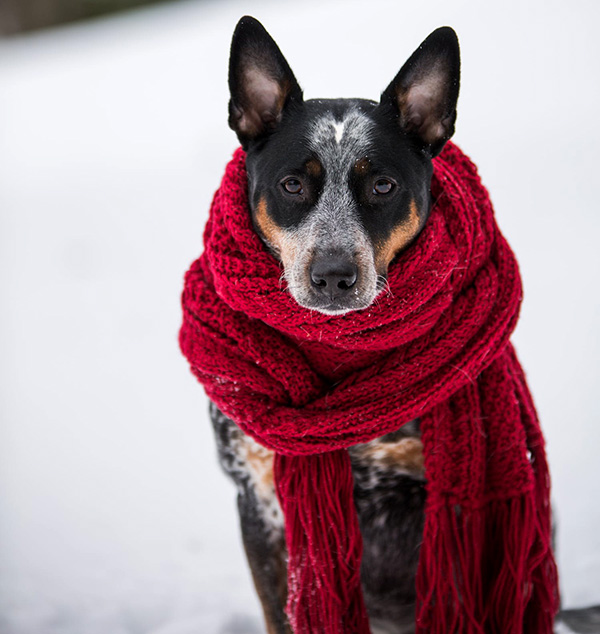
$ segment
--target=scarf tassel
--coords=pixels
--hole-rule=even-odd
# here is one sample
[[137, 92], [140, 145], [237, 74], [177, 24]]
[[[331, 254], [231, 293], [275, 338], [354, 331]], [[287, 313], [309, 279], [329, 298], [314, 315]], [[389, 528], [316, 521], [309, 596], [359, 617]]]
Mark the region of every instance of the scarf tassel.
[[[417, 579], [417, 634], [497, 634], [552, 631], [557, 596], [543, 589], [556, 586], [556, 571], [548, 538], [546, 510], [537, 508], [533, 491], [520, 496], [488, 502], [485, 506], [468, 510], [457, 505], [439, 504], [428, 508]], [[293, 632], [332, 634], [370, 634], [369, 624], [360, 584], [361, 539], [353, 501], [353, 483], [349, 457], [344, 449], [300, 458], [276, 454], [275, 471], [278, 495], [286, 520], [286, 539], [288, 547], [288, 615]], [[537, 487], [544, 487], [545, 473], [537, 473]]]
[[353, 497], [353, 480], [349, 456], [345, 449], [325, 453], [305, 456], [287, 456], [275, 453], [275, 479], [278, 496], [285, 518], [286, 541], [288, 549], [288, 592], [287, 613], [293, 631], [304, 634], [370, 634], [369, 622], [361, 591], [360, 570], [362, 543]]
[[532, 491], [510, 499], [490, 501], [485, 507], [466, 510], [462, 506], [441, 504], [427, 511], [417, 579], [417, 634], [517, 634], [552, 631], [557, 599], [556, 594], [545, 590], [556, 586], [556, 572], [550, 544]]

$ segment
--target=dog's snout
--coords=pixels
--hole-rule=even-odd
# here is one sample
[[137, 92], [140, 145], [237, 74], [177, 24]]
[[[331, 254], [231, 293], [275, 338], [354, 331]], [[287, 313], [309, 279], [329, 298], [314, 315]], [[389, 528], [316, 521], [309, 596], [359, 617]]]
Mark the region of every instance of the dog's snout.
[[310, 276], [312, 285], [322, 293], [333, 300], [341, 297], [346, 294], [356, 284], [358, 273], [357, 265], [349, 259], [338, 256], [327, 257], [314, 260], [310, 268]]

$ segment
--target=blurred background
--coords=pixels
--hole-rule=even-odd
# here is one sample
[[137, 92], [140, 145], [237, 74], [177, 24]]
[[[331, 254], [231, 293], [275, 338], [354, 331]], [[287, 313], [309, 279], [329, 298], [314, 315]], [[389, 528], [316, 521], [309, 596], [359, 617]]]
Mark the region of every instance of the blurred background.
[[519, 257], [526, 290], [522, 316], [514, 341], [528, 375], [547, 438], [559, 532], [558, 556], [565, 607], [600, 603], [600, 450], [599, 343], [600, 214], [597, 189], [600, 41], [596, 33], [600, 8], [596, 1], [434, 0], [429, 2], [305, 0], [302, 4], [271, 0], [186, 1], [155, 3], [109, 0], [0, 0], [0, 634], [251, 634], [261, 631], [259, 612], [240, 544], [233, 487], [219, 471], [203, 391], [191, 375], [177, 345], [183, 272], [198, 255], [210, 200], [237, 141], [226, 125], [228, 47], [236, 21], [247, 12], [261, 20], [276, 39], [309, 97], [376, 97], [430, 30], [447, 23], [455, 28], [461, 41], [463, 67], [456, 142], [474, 159], [492, 195], [499, 223]]
[[124, 11], [169, 0], [4, 0], [0, 6], [0, 34], [9, 35], [56, 26], [67, 23], [102, 16], [120, 11]]

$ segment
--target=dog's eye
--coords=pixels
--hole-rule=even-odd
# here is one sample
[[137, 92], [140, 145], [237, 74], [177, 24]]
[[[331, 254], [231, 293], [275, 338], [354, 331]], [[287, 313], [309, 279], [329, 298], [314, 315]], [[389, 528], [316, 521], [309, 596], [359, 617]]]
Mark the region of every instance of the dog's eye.
[[298, 179], [294, 178], [288, 178], [281, 183], [283, 187], [287, 193], [295, 195], [299, 195], [303, 193], [303, 188], [302, 184]]
[[390, 193], [394, 187], [394, 183], [389, 180], [385, 179], [378, 179], [373, 186], [373, 193], [377, 195], [384, 195]]

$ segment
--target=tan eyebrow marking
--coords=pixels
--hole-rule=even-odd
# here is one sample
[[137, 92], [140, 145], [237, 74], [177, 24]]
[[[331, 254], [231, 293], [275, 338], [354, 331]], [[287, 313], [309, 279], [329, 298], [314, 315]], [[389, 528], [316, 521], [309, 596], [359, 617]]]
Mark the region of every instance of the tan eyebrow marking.
[[367, 173], [370, 167], [370, 163], [369, 159], [365, 157], [360, 159], [355, 162], [353, 168], [354, 172], [358, 175], [363, 175]]
[[307, 171], [311, 176], [316, 177], [320, 177], [322, 173], [322, 166], [319, 160], [315, 158], [312, 158], [307, 161], [305, 165]]

